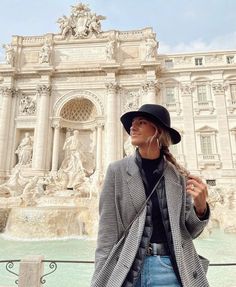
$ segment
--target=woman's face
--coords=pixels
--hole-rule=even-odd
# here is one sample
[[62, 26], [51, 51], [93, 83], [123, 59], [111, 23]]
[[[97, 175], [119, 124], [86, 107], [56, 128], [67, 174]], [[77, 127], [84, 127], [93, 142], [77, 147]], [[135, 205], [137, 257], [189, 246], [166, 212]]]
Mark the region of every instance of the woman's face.
[[152, 122], [143, 117], [135, 117], [132, 123], [132, 125], [130, 129], [131, 143], [136, 146], [141, 147], [148, 145], [149, 140], [155, 133], [157, 129]]

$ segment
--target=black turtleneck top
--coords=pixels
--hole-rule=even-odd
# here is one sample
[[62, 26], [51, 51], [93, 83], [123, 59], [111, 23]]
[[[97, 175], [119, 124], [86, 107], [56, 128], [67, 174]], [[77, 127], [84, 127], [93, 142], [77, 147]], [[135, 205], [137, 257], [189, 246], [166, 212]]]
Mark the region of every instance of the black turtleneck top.
[[[144, 180], [145, 192], [147, 197], [148, 197], [155, 185], [159, 179], [163, 171], [161, 169], [161, 171], [156, 167], [160, 166], [162, 159], [163, 161], [163, 157], [162, 155], [158, 158], [153, 160], [147, 159], [142, 158], [142, 168], [145, 174], [146, 180]], [[153, 231], [150, 242], [153, 243], [165, 243], [168, 241], [167, 240], [164, 227], [162, 220], [159, 204], [157, 194], [158, 193], [154, 192], [151, 198], [152, 204], [152, 215]]]

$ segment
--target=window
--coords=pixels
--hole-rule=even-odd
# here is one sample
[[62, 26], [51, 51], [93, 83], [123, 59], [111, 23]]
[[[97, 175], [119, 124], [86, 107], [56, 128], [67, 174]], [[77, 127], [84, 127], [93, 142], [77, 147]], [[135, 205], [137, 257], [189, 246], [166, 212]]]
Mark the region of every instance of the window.
[[166, 103], [167, 105], [171, 105], [175, 104], [175, 88], [173, 87], [166, 87]]
[[195, 65], [198, 66], [203, 65], [203, 58], [195, 58]]
[[232, 103], [236, 103], [236, 84], [231, 84], [230, 87], [231, 97]]
[[227, 64], [233, 64], [234, 62], [234, 56], [227, 56], [226, 58]]
[[212, 186], [216, 186], [216, 180], [214, 179], [207, 179], [206, 181], [207, 185]]
[[206, 103], [207, 101], [207, 94], [206, 85], [198, 85], [197, 88], [197, 92], [198, 102], [201, 103]]
[[173, 66], [173, 60], [165, 60], [165, 67], [168, 68], [172, 68]]
[[212, 139], [210, 135], [201, 135], [200, 138], [201, 146], [201, 150], [203, 155], [211, 155], [213, 154], [212, 149]]

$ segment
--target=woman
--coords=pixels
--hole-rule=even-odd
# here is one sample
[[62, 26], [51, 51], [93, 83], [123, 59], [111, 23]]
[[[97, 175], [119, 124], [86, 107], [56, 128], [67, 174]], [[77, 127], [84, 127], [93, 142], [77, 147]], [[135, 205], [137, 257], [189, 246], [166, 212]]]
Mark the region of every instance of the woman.
[[[121, 117], [121, 121], [126, 131], [131, 137], [131, 143], [137, 147], [135, 154], [113, 163], [108, 168], [102, 193], [101, 193], [99, 210], [100, 216], [95, 263], [95, 270], [91, 287], [126, 287], [130, 286], [141, 287], [157, 287], [161, 286], [175, 287], [179, 286], [188, 287], [209, 287], [206, 277], [206, 272], [208, 265], [208, 260], [198, 257], [192, 241], [202, 232], [208, 221], [210, 212], [207, 202], [207, 188], [200, 178], [189, 174], [184, 168], [180, 167], [169, 151], [170, 144], [177, 144], [181, 139], [180, 134], [170, 126], [170, 113], [161, 105], [145, 104], [137, 111], [126, 113]], [[152, 192], [151, 199], [147, 200]]]

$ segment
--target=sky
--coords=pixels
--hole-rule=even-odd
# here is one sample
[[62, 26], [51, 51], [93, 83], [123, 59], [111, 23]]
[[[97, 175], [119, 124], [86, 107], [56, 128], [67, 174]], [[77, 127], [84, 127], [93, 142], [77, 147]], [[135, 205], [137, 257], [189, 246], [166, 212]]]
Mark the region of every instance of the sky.
[[147, 27], [152, 27], [159, 42], [159, 53], [165, 53], [169, 54], [202, 51], [236, 50], [236, 0], [87, 0], [83, 1], [71, 0], [0, 0], [0, 59], [4, 58], [4, 50], [1, 45], [11, 42], [12, 35], [28, 36], [29, 35], [43, 35], [47, 33], [60, 33], [59, 24], [55, 22], [63, 15], [70, 16], [71, 12], [71, 6], [82, 2], [89, 5], [90, 11], [107, 17], [102, 23], [102, 31], [113, 30], [118, 30], [123, 31], [141, 29]]

